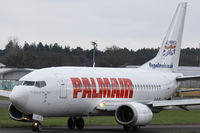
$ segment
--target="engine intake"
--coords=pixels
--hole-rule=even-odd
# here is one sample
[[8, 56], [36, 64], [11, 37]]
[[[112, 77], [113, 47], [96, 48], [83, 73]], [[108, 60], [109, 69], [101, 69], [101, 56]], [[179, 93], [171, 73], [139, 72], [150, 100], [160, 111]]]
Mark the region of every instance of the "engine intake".
[[129, 103], [119, 106], [115, 113], [115, 118], [118, 123], [122, 125], [146, 125], [150, 122], [152, 121], [153, 115], [153, 114], [150, 108], [143, 104], [139, 103], [131, 102], [133, 103]]
[[11, 119], [18, 121], [31, 122], [32, 120], [32, 115], [28, 115], [24, 114], [17, 109], [15, 107], [13, 104], [10, 104], [8, 108], [8, 113]]

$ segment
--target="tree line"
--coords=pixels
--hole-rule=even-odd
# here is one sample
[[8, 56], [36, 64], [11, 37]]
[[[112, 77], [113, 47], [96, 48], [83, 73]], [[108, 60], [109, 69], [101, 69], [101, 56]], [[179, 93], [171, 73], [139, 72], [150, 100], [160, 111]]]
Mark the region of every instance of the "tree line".
[[[75, 48], [71, 48], [68, 46], [63, 47], [57, 43], [48, 45], [40, 42], [38, 43], [34, 43], [28, 44], [30, 43], [25, 42], [23, 46], [21, 46], [15, 41], [10, 40], [3, 50], [0, 50], [0, 61], [8, 67], [27, 68], [40, 68], [56, 66], [92, 66], [93, 49], [87, 49], [85, 50], [80, 47]], [[103, 51], [96, 49], [96, 66], [101, 67], [123, 67], [129, 65], [140, 65], [146, 62], [156, 56], [158, 49], [150, 48], [144, 48], [137, 50], [130, 50], [126, 48], [121, 48], [114, 45], [107, 48]], [[200, 62], [200, 49], [196, 48], [186, 48], [181, 50], [180, 62], [179, 65], [184, 66], [199, 66]]]

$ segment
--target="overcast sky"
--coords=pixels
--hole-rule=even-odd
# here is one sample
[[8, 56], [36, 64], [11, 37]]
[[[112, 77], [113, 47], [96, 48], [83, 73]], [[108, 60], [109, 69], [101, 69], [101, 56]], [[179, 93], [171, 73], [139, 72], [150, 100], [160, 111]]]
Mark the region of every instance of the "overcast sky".
[[[74, 48], [79, 46], [85, 49], [91, 49], [90, 41], [97, 40], [99, 44], [98, 48], [102, 50], [113, 45], [116, 45], [120, 47], [126, 47], [130, 49], [149, 48], [153, 47], [155, 48], [159, 47], [166, 33], [174, 13], [178, 4], [182, 0], [0, 0], [0, 49], [4, 48], [10, 37], [17, 37], [22, 46], [26, 40], [29, 43], [35, 42], [52, 43], [58, 43], [63, 46], [69, 46]], [[182, 47], [199, 47], [200, 37], [200, 0], [189, 0], [186, 16], [186, 20], [183, 38]]]

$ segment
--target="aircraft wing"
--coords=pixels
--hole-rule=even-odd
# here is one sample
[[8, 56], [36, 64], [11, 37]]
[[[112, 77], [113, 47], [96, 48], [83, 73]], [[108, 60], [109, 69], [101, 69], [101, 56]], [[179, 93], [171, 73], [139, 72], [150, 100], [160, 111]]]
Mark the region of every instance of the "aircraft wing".
[[193, 76], [187, 76], [177, 77], [176, 80], [179, 81], [193, 80], [200, 80], [200, 75], [197, 75]]
[[[190, 80], [199, 82], [200, 80], [200, 75], [194, 75], [192, 76], [187, 76], [177, 77], [176, 80], [180, 82]], [[194, 86], [190, 86], [192, 87], [188, 87], [191, 89], [179, 89], [175, 92], [177, 93], [184, 92], [200, 91], [200, 89], [197, 89], [195, 85], [195, 89], [194, 90]]]
[[165, 100], [157, 101], [153, 101], [149, 103], [147, 104], [149, 104], [153, 107], [161, 107], [176, 106], [187, 106], [196, 105], [200, 105], [200, 99], [183, 99], [179, 100]]
[[121, 105], [125, 104], [127, 102], [117, 101], [106, 100], [101, 102], [97, 105], [96, 109], [98, 110], [107, 111], [114, 111]]
[[185, 89], [178, 89], [176, 92], [176, 93], [187, 92], [200, 91], [200, 88], [191, 88], [187, 89], [183, 88]]
[[3, 90], [0, 90], [0, 96], [7, 97], [9, 98], [9, 96], [11, 92]]
[[[182, 99], [178, 100], [164, 100], [156, 101], [152, 101], [148, 103], [145, 104], [151, 108], [158, 108], [163, 109], [161, 108], [166, 109], [168, 107], [176, 106], [182, 108], [180, 109], [184, 109], [187, 110], [186, 106], [199, 105], [200, 105], [200, 99]], [[100, 102], [96, 108], [97, 110], [106, 111], [115, 111], [119, 106], [124, 104], [128, 102], [115, 101], [111, 101], [107, 100], [108, 101], [104, 101]]]

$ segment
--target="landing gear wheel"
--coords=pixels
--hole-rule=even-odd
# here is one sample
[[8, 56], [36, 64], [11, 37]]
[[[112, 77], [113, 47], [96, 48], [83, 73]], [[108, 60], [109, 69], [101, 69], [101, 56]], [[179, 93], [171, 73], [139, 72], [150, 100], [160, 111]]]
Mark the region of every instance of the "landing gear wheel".
[[73, 119], [72, 118], [71, 116], [68, 120], [68, 128], [71, 129], [75, 129], [75, 123]]
[[34, 122], [32, 126], [32, 131], [35, 132], [41, 132], [42, 130], [42, 126], [40, 122]]
[[123, 127], [125, 131], [132, 131], [132, 126], [128, 126], [124, 125]]
[[77, 129], [78, 128], [79, 129], [83, 129], [84, 127], [84, 121], [82, 117], [79, 118], [75, 121]]
[[127, 131], [137, 131], [135, 132], [140, 131], [140, 126], [128, 126], [127, 125], [123, 126], [124, 130]]
[[133, 126], [133, 131], [140, 131], [140, 126]]

